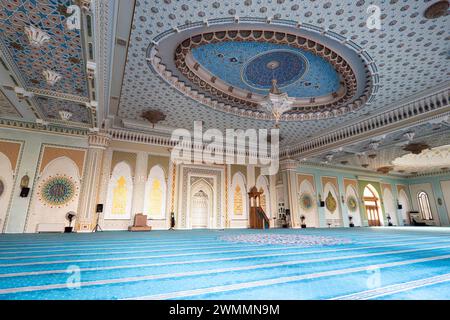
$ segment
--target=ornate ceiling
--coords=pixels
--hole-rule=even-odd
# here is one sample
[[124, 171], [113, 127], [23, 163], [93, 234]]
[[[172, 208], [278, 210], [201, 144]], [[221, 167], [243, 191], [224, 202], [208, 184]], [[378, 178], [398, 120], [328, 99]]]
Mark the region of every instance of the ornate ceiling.
[[[161, 51], [166, 43], [173, 41], [178, 45], [188, 38], [185, 34], [195, 35], [207, 28], [211, 31], [229, 29], [272, 29], [299, 35], [305, 35], [333, 48], [346, 57], [352, 52], [367, 63], [376, 67], [369, 75], [380, 83], [374, 87], [375, 93], [371, 92], [373, 99], [357, 110], [340, 116], [317, 120], [282, 122], [281, 128], [285, 143], [293, 143], [337, 127], [388, 107], [393, 106], [398, 102], [425, 90], [429, 90], [448, 81], [448, 16], [429, 20], [423, 16], [429, 2], [389, 1], [380, 5], [381, 30], [369, 29], [366, 23], [371, 14], [366, 12], [372, 1], [307, 1], [297, 2], [277, 0], [263, 1], [221, 2], [212, 0], [190, 1], [162, 1], [136, 1], [129, 42], [128, 53], [118, 109], [114, 116], [130, 120], [141, 120], [142, 110], [150, 106], [164, 111], [167, 116], [162, 125], [192, 129], [194, 120], [203, 120], [206, 127], [223, 128], [270, 128], [273, 122], [232, 114], [221, 109], [215, 110], [209, 105], [208, 96], [190, 97], [160, 77], [158, 73], [146, 67], [149, 47], [156, 46]], [[169, 62], [174, 56], [165, 53], [161, 58], [166, 67], [179, 78], [173, 61]], [[355, 58], [348, 62], [353, 66], [357, 63]], [[237, 87], [246, 89], [241, 82]], [[241, 53], [236, 52], [237, 60]], [[188, 80], [182, 83], [189, 85]]]
[[[383, 173], [384, 168], [389, 170], [388, 172], [399, 175], [413, 175], [419, 172], [429, 172], [438, 171], [442, 169], [448, 170], [450, 166], [450, 158], [448, 152], [448, 146], [450, 143], [450, 123], [447, 116], [431, 123], [422, 124], [387, 134], [384, 134], [376, 138], [339, 148], [320, 156], [309, 159], [305, 159], [306, 161], [327, 164], [344, 168], [364, 170]], [[418, 154], [414, 154], [404, 149], [411, 144], [422, 144], [426, 146], [424, 150]], [[434, 156], [436, 159], [431, 160]]]
[[37, 1], [33, 0], [0, 0], [0, 45], [3, 66], [10, 75], [8, 81], [2, 81], [3, 89], [13, 86], [21, 103], [26, 98], [32, 107], [38, 109], [37, 116], [44, 115], [47, 121], [60, 120], [59, 112], [70, 108], [73, 112], [72, 121], [66, 124], [75, 125], [77, 121], [83, 124], [92, 124], [91, 110], [86, 106], [92, 102], [93, 84], [89, 70], [92, 66], [93, 58], [85, 53], [93, 50], [93, 46], [89, 49], [85, 46], [92, 36], [92, 24], [89, 16], [89, 1], [61, 0], [56, 1], [50, 0]]
[[[440, 124], [439, 129], [424, 120], [438, 115], [432, 114], [437, 102], [427, 98], [439, 94], [439, 114], [449, 114], [448, 92], [450, 88], [448, 14], [433, 5], [439, 1], [413, 1], [389, 0], [380, 2], [359, 0], [328, 1], [248, 0], [235, 2], [211, 0], [180, 1], [170, 0], [0, 0], [0, 67], [1, 117], [53, 123], [63, 127], [99, 127], [167, 135], [174, 128], [192, 129], [195, 121], [202, 121], [204, 130], [210, 128], [224, 129], [272, 128], [275, 119], [258, 104], [266, 96], [273, 79], [277, 80], [279, 88], [295, 99], [293, 108], [282, 116], [280, 124], [284, 148], [310, 142], [348, 127], [366, 123], [382, 112], [408, 105], [421, 105], [419, 109], [430, 114], [421, 120], [387, 115], [382, 122], [386, 127], [374, 133], [384, 137], [376, 150], [369, 135], [346, 144], [342, 151], [329, 152], [339, 146], [339, 140], [329, 139], [331, 145], [311, 154], [315, 161], [360, 168], [364, 164], [371, 170], [393, 166], [392, 161], [407, 154], [403, 149], [405, 124], [390, 124], [390, 119], [403, 120], [417, 132], [415, 138], [433, 147], [450, 144], [447, 140], [448, 126]], [[147, 121], [142, 115], [159, 111], [158, 120]], [[378, 153], [365, 163], [364, 152]], [[348, 130], [352, 135], [361, 129]], [[410, 117], [416, 114], [404, 111]]]

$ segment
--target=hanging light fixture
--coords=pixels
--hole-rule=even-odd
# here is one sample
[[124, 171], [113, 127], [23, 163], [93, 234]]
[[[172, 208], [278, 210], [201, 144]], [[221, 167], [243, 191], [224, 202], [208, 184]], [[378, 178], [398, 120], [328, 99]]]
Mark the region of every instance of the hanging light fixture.
[[275, 127], [278, 128], [280, 119], [283, 114], [291, 109], [294, 100], [289, 97], [287, 93], [283, 93], [277, 86], [277, 80], [273, 78], [272, 83], [272, 87], [269, 93], [265, 98], [260, 104], [264, 108], [274, 116], [275, 122]]

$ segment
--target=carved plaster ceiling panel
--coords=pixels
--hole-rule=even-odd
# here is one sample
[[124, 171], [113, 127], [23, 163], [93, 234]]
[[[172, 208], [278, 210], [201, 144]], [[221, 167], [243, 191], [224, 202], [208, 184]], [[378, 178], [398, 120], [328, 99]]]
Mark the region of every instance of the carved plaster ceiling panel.
[[[446, 146], [443, 150], [447, 150], [450, 143], [450, 123], [444, 122], [440, 124], [429, 123], [398, 131], [379, 138], [361, 142], [340, 148], [320, 157], [306, 160], [350, 168], [366, 169], [373, 171], [386, 167], [391, 169], [391, 173], [402, 174], [408, 175], [414, 172], [428, 172], [447, 167], [450, 160], [450, 156], [447, 160], [447, 164], [433, 164], [432, 161], [424, 161], [428, 156], [439, 153], [430, 153], [427, 149], [417, 156], [403, 149], [410, 143], [422, 143], [427, 145], [434, 150]], [[406, 166], [403, 161], [421, 159], [423, 162], [421, 167]], [[448, 155], [448, 153], [440, 152], [439, 155]], [[412, 140], [407, 139], [408, 135], [413, 137]]]
[[403, 156], [397, 158], [392, 161], [392, 163], [397, 170], [405, 170], [419, 172], [417, 171], [430, 170], [434, 170], [444, 168], [450, 168], [450, 145], [447, 145], [424, 150], [418, 155], [414, 154], [407, 154]]
[[[0, 37], [2, 45], [17, 68], [27, 87], [74, 95], [88, 97], [87, 78], [85, 70], [85, 63], [82, 52], [82, 46], [81, 33], [79, 29], [69, 29], [67, 22], [71, 15], [67, 13], [67, 8], [76, 1], [64, 0], [53, 1], [49, 0], [38, 1], [30, 0], [0, 0]], [[61, 78], [53, 84], [47, 82], [46, 75], [47, 71], [58, 74]], [[31, 34], [30, 38], [35, 40], [35, 45], [30, 39], [27, 32]]]
[[[40, 109], [43, 113], [47, 121], [66, 122], [73, 122], [85, 124], [92, 124], [92, 112], [90, 108], [86, 107], [86, 105], [71, 101], [57, 99], [49, 97], [37, 97], [36, 100], [38, 105]], [[68, 119], [64, 120], [61, 116], [61, 112], [66, 112], [70, 115]]]
[[[206, 128], [270, 128], [274, 122], [241, 116], [213, 109], [205, 103], [201, 103], [176, 89], [151, 68], [147, 60], [149, 47], [163, 38], [171, 39], [173, 32], [196, 28], [201, 31], [207, 21], [210, 26], [218, 28], [227, 24], [234, 24], [234, 29], [253, 28], [261, 27], [282, 28], [296, 34], [303, 32], [306, 26], [317, 30], [316, 37], [326, 42], [326, 37], [332, 35], [340, 40], [344, 48], [352, 44], [363, 49], [376, 65], [376, 71], [370, 76], [379, 78], [378, 91], [370, 103], [338, 117], [328, 117], [320, 120], [294, 121], [282, 121], [281, 130], [285, 143], [293, 143], [360, 117], [366, 114], [375, 112], [421, 91], [430, 89], [446, 82], [449, 78], [448, 61], [448, 15], [437, 19], [424, 18], [424, 12], [430, 3], [419, 1], [385, 1], [379, 4], [379, 12], [367, 13], [368, 7], [375, 3], [371, 1], [308, 1], [296, 2], [281, 0], [253, 0], [226, 2], [210, 0], [188, 1], [154, 0], [137, 0], [135, 8], [118, 116], [122, 118], [141, 120], [142, 111], [150, 106], [161, 110], [168, 115], [161, 125], [192, 129], [194, 120], [203, 120]], [[366, 23], [372, 14], [379, 14], [381, 29], [368, 29]], [[242, 54], [233, 49], [225, 54], [236, 53], [228, 58], [227, 63], [239, 62]], [[312, 86], [322, 86], [325, 80], [310, 81]], [[354, 72], [360, 72], [353, 59], [350, 64], [355, 68]], [[221, 72], [210, 67], [211, 73]], [[232, 82], [234, 78], [226, 78], [228, 84]], [[197, 59], [203, 59], [198, 52]], [[333, 78], [331, 71], [328, 80]], [[164, 55], [165, 59], [172, 57]]]

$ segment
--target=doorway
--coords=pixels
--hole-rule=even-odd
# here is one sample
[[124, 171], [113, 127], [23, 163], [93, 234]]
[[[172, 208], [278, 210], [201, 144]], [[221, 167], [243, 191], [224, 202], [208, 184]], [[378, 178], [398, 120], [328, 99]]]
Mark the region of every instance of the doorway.
[[365, 187], [363, 195], [364, 204], [366, 212], [366, 215], [368, 219], [368, 226], [382, 226], [381, 220], [380, 199], [377, 192], [374, 187], [369, 184]]

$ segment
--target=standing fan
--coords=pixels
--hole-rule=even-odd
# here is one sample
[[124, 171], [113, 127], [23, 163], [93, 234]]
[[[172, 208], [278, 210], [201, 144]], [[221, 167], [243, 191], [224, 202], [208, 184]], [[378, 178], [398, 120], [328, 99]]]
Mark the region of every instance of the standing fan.
[[76, 213], [72, 211], [68, 212], [67, 212], [65, 217], [69, 222], [69, 227], [65, 227], [65, 233], [71, 233], [73, 231], [73, 227], [71, 226], [72, 220], [76, 217]]

